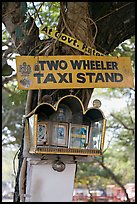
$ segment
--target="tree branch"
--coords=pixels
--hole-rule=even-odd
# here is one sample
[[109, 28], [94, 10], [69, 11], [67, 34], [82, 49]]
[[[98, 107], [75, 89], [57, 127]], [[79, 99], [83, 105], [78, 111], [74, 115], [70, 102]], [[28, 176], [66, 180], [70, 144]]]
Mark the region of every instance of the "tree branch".
[[32, 17], [31, 16], [27, 22], [25, 22], [26, 18], [26, 14], [27, 8], [26, 2], [2, 2], [3, 11], [2, 14], [2, 20], [7, 30], [13, 39], [18, 50], [17, 50], [19, 54], [23, 55], [27, 55], [30, 50], [40, 41], [39, 36], [39, 30], [36, 25]]
[[2, 129], [4, 129], [4, 128], [7, 124], [10, 118], [11, 114], [16, 114], [14, 112], [17, 110], [24, 109], [22, 105], [23, 104], [20, 105], [15, 107], [9, 110], [4, 121], [2, 121]]
[[[11, 76], [9, 77], [3, 77], [2, 82], [3, 85], [9, 83], [7, 82], [14, 80], [12, 79], [16, 79], [17, 74]], [[4, 86], [4, 88], [5, 88], [5, 87]]]
[[9, 110], [7, 115], [6, 116], [5, 120], [2, 122], [2, 129], [4, 129], [4, 128], [8, 122], [11, 115], [13, 111], [14, 110]]
[[103, 150], [103, 154], [106, 152], [110, 145], [112, 140], [114, 137], [115, 136], [111, 137], [111, 138], [108, 142], [107, 147]]
[[119, 118], [112, 113], [110, 115], [116, 119], [116, 120], [120, 122], [120, 124], [122, 124], [125, 129], [133, 131], [134, 129], [135, 128], [131, 128], [127, 126], [124, 122], [119, 119], [121, 118]]
[[121, 187], [124, 192], [127, 199], [127, 202], [130, 202], [130, 200], [125, 188], [123, 185], [116, 176], [109, 168], [104, 165], [104, 163], [100, 161], [96, 158], [95, 159], [104, 169], [105, 170], [106, 170], [111, 177], [117, 184], [118, 185]]
[[[101, 52], [105, 50], [110, 53], [121, 43], [128, 39], [132, 36], [135, 35], [135, 2], [96, 2], [98, 3], [93, 2], [89, 2], [89, 8], [92, 18], [96, 24], [98, 28], [98, 33], [95, 42], [96, 48]], [[95, 31], [96, 30], [93, 30], [93, 35]]]

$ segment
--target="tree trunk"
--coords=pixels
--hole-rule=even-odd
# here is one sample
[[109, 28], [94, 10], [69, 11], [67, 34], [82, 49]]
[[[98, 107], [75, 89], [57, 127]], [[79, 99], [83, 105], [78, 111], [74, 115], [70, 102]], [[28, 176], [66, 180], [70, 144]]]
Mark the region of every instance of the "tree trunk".
[[[61, 4], [61, 13], [58, 28], [60, 30], [64, 29], [63, 33], [76, 38], [74, 39], [76, 39], [80, 40], [87, 45], [93, 47], [92, 43], [93, 39], [91, 37], [91, 32], [89, 24], [90, 24], [90, 19], [88, 11], [88, 2], [77, 2], [79, 3], [73, 2], [67, 2], [67, 4], [63, 2]], [[55, 47], [55, 55], [84, 55], [81, 52], [66, 45], [62, 43], [57, 43]], [[26, 113], [28, 113], [37, 105], [39, 100], [38, 97], [39, 92], [37, 91], [28, 91], [28, 94], [26, 106]], [[88, 105], [93, 89], [83, 89], [79, 90], [75, 89], [73, 94], [78, 96], [82, 101], [85, 108], [86, 109]], [[52, 100], [57, 101], [58, 97], [65, 96], [63, 95], [69, 94], [69, 90], [58, 90], [60, 91], [52, 90], [43, 90], [39, 93], [41, 94], [41, 99], [45, 94], [48, 95], [52, 95]], [[16, 184], [14, 198], [14, 202], [18, 202], [20, 200], [19, 197], [19, 174], [21, 171], [21, 165], [23, 162], [22, 158], [20, 158], [18, 176], [16, 180]], [[50, 51], [46, 50], [49, 54], [54, 51], [50, 49]], [[44, 54], [46, 53], [41, 53]]]
[[[90, 23], [91, 25], [91, 20], [89, 14], [88, 6], [88, 2], [61, 2], [60, 21], [59, 19], [58, 29], [59, 31], [63, 30], [63, 34], [64, 33], [69, 36], [73, 37], [78, 40], [82, 41], [85, 45], [92, 47], [90, 48], [95, 48], [94, 45], [91, 28]], [[77, 96], [80, 98], [83, 103], [85, 109], [87, 109], [89, 101], [91, 97], [93, 91], [93, 87], [92, 89], [81, 89], [78, 94]], [[60, 43], [62, 48], [63, 49], [59, 51], [65, 55], [85, 55], [82, 52], [62, 43]], [[74, 94], [77, 94], [77, 90], [74, 90]]]

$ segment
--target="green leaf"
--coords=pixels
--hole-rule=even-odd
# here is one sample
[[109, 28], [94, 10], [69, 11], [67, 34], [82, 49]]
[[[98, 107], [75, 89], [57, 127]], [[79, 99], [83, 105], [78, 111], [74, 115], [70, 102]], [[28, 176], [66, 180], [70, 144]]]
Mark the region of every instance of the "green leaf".
[[14, 70], [11, 66], [6, 63], [6, 64], [3, 65], [2, 70], [2, 76], [10, 76]]

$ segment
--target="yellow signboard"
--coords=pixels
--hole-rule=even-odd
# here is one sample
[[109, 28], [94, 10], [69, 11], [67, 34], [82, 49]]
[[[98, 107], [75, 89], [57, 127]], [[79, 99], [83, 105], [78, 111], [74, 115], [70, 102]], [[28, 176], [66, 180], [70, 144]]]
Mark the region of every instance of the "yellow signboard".
[[129, 87], [129, 88], [134, 86], [133, 81], [133, 76], [130, 58], [128, 57], [93, 56], [86, 56], [84, 55], [80, 56], [72, 55], [67, 56], [17, 56], [16, 58], [17, 72], [18, 88], [24, 90], [52, 89], [62, 89], [85, 88], [108, 88], [113, 87], [111, 88]]
[[60, 32], [52, 28], [47, 27], [49, 26], [44, 26], [44, 25], [40, 28], [40, 32], [49, 36], [55, 39], [57, 39], [62, 42], [82, 52], [85, 54], [97, 56], [103, 56], [105, 55], [100, 52], [88, 46], [82, 42], [63, 33], [61, 35]]

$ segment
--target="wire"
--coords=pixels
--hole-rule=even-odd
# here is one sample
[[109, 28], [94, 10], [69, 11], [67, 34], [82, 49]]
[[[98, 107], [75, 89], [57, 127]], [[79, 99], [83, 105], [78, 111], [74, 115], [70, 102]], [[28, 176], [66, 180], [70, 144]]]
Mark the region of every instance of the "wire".
[[17, 173], [15, 169], [15, 160], [18, 153], [21, 147], [21, 145], [15, 154], [14, 158], [13, 159], [13, 171], [15, 175], [16, 177], [17, 175]]
[[38, 13], [44, 2], [42, 3], [38, 9], [38, 11], [36, 8], [34, 2], [32, 2], [34, 9], [35, 10], [37, 15], [35, 16], [35, 20], [37, 16], [39, 20], [41, 24], [42, 26], [43, 24], [43, 23], [39, 15], [39, 13]]
[[115, 10], [103, 16], [96, 20], [94, 20], [95, 23], [103, 19], [104, 18], [105, 18], [115, 12], [116, 12], [121, 9], [127, 6], [132, 3], [134, 2], [129, 2], [131, 3], [127, 3], [127, 4], [115, 9]]

